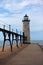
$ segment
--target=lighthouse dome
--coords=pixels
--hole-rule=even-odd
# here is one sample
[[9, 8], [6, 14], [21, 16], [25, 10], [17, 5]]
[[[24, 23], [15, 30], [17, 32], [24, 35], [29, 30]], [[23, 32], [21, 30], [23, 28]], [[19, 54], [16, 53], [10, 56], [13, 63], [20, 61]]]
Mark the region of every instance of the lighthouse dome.
[[28, 20], [28, 18], [27, 14], [25, 14], [24, 19], [24, 20]]

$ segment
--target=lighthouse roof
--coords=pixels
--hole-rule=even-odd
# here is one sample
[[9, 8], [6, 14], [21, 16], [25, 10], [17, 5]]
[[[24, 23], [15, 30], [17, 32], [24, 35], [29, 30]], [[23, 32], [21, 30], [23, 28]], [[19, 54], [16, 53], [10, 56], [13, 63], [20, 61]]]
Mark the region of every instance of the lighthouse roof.
[[24, 17], [28, 17], [26, 13]]
[[27, 14], [25, 14], [24, 19], [21, 21], [26, 22], [24, 21], [29, 22], [31, 21], [29, 20]]

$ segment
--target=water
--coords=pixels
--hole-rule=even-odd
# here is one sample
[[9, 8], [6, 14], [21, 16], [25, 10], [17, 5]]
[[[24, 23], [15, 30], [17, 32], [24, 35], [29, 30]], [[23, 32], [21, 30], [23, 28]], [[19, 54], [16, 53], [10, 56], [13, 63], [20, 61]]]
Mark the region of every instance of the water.
[[[43, 46], [43, 40], [31, 40], [31, 42], [36, 43], [38, 43]], [[11, 42], [7, 41], [5, 42], [5, 46], [10, 45], [10, 43]], [[3, 41], [0, 41], [0, 46], [3, 46]], [[13, 44], [16, 44], [16, 40], [15, 41], [14, 39]], [[20, 43], [20, 40], [17, 42]]]
[[[7, 41], [5, 42], [5, 46], [7, 46], [11, 44], [9, 43], [11, 42]], [[0, 46], [3, 46], [3, 41], [0, 41]], [[14, 39], [13, 44], [16, 44], [16, 40], [15, 41]], [[17, 42], [20, 43], [20, 40]]]
[[43, 49], [43, 40], [31, 40], [32, 43], [36, 43], [37, 44], [38, 43]]

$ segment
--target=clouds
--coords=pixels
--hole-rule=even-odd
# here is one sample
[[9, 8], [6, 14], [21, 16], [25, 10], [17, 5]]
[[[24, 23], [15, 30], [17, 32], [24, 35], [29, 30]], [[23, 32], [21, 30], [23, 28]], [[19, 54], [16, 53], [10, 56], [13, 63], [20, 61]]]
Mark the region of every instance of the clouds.
[[43, 5], [43, 0], [0, 0], [0, 7], [9, 11], [12, 13], [14, 13], [15, 10], [15, 12], [19, 12], [22, 11], [26, 6], [30, 7], [28, 6], [34, 5], [38, 5], [36, 4]]
[[37, 5], [33, 5], [35, 6], [31, 6], [30, 13], [30, 27], [31, 31], [38, 31], [41, 30], [39, 31], [43, 30], [43, 6]]
[[[30, 22], [31, 24], [30, 25], [31, 25], [31, 30], [35, 30], [35, 29], [37, 30], [40, 29], [41, 30], [42, 29], [42, 24], [43, 24], [43, 0], [0, 0], [0, 20], [4, 20], [6, 23], [8, 22], [9, 24], [11, 23], [11, 24], [14, 24], [12, 22], [17, 23], [18, 20], [19, 20], [19, 22], [18, 22], [19, 24], [18, 25], [21, 25], [22, 28], [22, 25], [21, 24], [22, 24], [20, 21], [22, 21], [22, 18], [23, 18], [24, 14], [26, 14], [27, 13], [30, 18]], [[16, 26], [17, 24], [15, 24]], [[16, 22], [13, 22], [16, 21]], [[38, 26], [38, 29], [37, 29]], [[39, 27], [39, 26], [41, 26]], [[20, 23], [19, 22], [20, 22]], [[36, 25], [35, 25], [36, 24]], [[41, 24], [41, 25], [40, 24]], [[41, 27], [41, 28], [40, 28]]]
[[36, 4], [43, 5], [43, 0], [29, 0], [30, 2], [30, 4]]
[[[1, 12], [0, 13], [1, 13], [0, 15], [2, 14], [3, 16], [7, 16], [7, 15], [4, 15], [6, 13], [8, 14], [8, 17], [9, 15], [14, 15], [15, 13], [17, 14], [20, 13], [23, 8], [28, 5], [28, 1], [27, 0], [22, 0], [21, 2], [20, 0], [17, 1], [17, 0], [2, 0], [2, 1], [0, 1], [0, 8], [2, 8], [2, 10], [3, 12], [1, 13]], [[2, 13], [4, 13], [3, 15]], [[19, 2], [18, 1], [19, 1]], [[6, 12], [7, 11], [7, 12]]]
[[11, 11], [18, 10], [20, 10], [24, 8], [25, 6], [32, 5], [36, 4], [43, 5], [43, 0], [21, 0], [23, 1], [17, 0], [19, 1], [15, 0], [2, 0], [0, 4], [0, 7], [2, 7]]
[[14, 0], [6, 0], [2, 1], [0, 6], [6, 8], [4, 9], [13, 10], [11, 11], [15, 10], [19, 10], [23, 8], [27, 5], [28, 5], [28, 1], [26, 0], [21, 0], [23, 1], [18, 3]]
[[[6, 29], [10, 30], [8, 29], [10, 24], [11, 25], [11, 29], [13, 29], [15, 32], [17, 28], [19, 32], [22, 31], [22, 18], [23, 16], [21, 17], [21, 15], [18, 16], [18, 15], [17, 16], [15, 15], [15, 16], [10, 16], [10, 17], [2, 17], [0, 18], [0, 25], [1, 25], [1, 27], [3, 27], [3, 25], [6, 25]], [[2, 24], [2, 25], [1, 24]]]
[[[29, 19], [30, 19], [30, 31], [35, 33], [30, 33], [30, 34], [33, 34], [31, 35], [32, 39], [36, 39], [36, 38], [39, 39], [39, 38], [42, 39], [42, 35], [41, 35], [43, 30], [43, 0], [0, 0], [0, 26], [4, 27], [1, 24], [3, 24], [3, 25], [6, 24], [6, 27], [8, 29], [9, 28], [9, 23], [12, 27], [11, 27], [11, 30], [13, 28], [14, 31], [17, 29], [19, 30], [19, 32], [22, 31], [23, 28], [23, 23], [22, 22], [23, 17], [26, 13], [29, 16]], [[39, 35], [38, 38], [35, 36], [38, 35], [38, 33], [39, 33]], [[38, 31], [41, 31], [41, 33], [38, 32]], [[37, 33], [37, 34], [36, 33]], [[41, 36], [41, 37], [40, 36]]]

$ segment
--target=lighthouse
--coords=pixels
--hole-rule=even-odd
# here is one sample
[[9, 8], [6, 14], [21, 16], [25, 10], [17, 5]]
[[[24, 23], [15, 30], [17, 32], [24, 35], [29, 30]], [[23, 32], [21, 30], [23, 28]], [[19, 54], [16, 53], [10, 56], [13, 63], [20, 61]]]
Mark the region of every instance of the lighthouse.
[[29, 18], [26, 13], [22, 21], [23, 23], [23, 31], [26, 38], [25, 42], [30, 42], [30, 26], [29, 22], [30, 22]]

